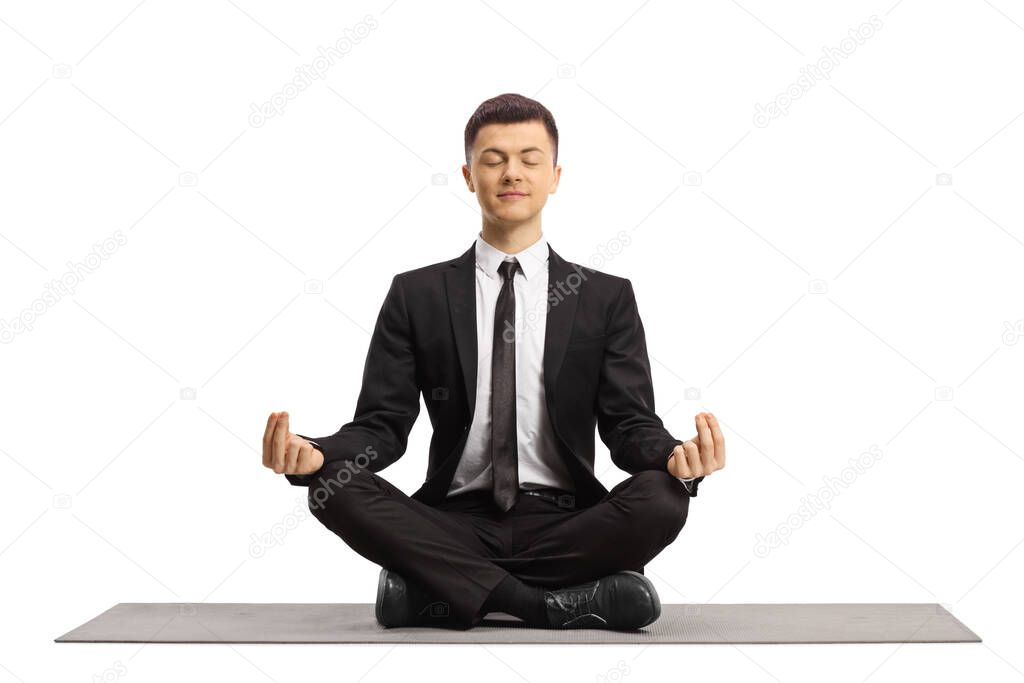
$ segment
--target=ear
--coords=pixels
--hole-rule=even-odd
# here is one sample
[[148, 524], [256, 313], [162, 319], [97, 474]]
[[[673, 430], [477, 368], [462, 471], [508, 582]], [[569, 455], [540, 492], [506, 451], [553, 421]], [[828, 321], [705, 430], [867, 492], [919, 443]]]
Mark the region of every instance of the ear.
[[556, 165], [554, 169], [554, 178], [551, 186], [549, 190], [549, 194], [554, 194], [557, 190], [559, 184], [561, 171], [562, 167], [560, 165]]

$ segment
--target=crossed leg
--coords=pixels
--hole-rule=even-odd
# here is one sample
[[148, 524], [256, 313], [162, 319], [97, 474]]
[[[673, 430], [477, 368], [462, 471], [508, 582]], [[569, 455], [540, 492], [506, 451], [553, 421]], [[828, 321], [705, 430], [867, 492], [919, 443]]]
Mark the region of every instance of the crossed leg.
[[594, 506], [581, 510], [543, 509], [543, 499], [522, 495], [515, 509], [499, 519], [432, 507], [406, 495], [382, 477], [349, 461], [332, 461], [309, 486], [308, 503], [314, 516], [364, 558], [395, 571], [448, 601], [453, 614], [465, 625], [478, 623], [482, 606], [495, 587], [510, 574], [529, 584], [558, 588], [577, 584], [628, 569], [638, 571], [676, 538], [686, 521], [689, 499], [684, 486], [667, 472], [642, 471], [622, 481]]
[[405, 578], [444, 598], [458, 621], [467, 624], [475, 622], [483, 602], [508, 573], [490, 561], [500, 550], [475, 529], [467, 515], [434, 508], [410, 497], [382, 477], [349, 461], [330, 461], [309, 485], [308, 502], [313, 515], [363, 557], [383, 567], [393, 569]]
[[523, 540], [509, 548], [508, 556], [494, 559], [494, 563], [525, 582], [550, 587], [563, 587], [593, 580], [623, 570], [642, 571], [646, 564], [676, 539], [686, 521], [690, 499], [683, 484], [667, 472], [650, 470], [637, 473], [619, 483], [597, 504], [582, 510], [559, 514], [514, 517], [509, 520], [508, 533]]

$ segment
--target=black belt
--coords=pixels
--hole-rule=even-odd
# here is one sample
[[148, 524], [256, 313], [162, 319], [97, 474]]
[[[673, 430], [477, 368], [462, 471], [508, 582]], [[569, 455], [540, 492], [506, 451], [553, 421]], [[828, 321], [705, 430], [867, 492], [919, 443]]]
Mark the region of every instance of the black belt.
[[555, 493], [561, 489], [547, 489], [543, 490], [531, 489], [520, 489], [521, 494], [536, 496], [547, 500], [554, 503], [560, 507], [570, 509], [575, 508], [575, 495], [565, 492]]

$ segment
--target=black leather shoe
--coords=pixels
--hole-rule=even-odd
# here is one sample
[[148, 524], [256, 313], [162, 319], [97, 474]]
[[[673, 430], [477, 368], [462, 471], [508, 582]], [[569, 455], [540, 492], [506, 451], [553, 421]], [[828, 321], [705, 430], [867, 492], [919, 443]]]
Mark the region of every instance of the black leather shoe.
[[383, 627], [388, 628], [406, 626], [428, 626], [451, 627], [455, 625], [447, 602], [433, 597], [417, 584], [407, 580], [393, 570], [382, 568], [379, 577], [375, 613], [377, 622]]
[[650, 624], [660, 618], [661, 604], [653, 583], [645, 576], [635, 571], [622, 571], [593, 581], [568, 588], [544, 591], [544, 597], [548, 620], [552, 628], [566, 629], [575, 628], [594, 628], [620, 630], [635, 630]]

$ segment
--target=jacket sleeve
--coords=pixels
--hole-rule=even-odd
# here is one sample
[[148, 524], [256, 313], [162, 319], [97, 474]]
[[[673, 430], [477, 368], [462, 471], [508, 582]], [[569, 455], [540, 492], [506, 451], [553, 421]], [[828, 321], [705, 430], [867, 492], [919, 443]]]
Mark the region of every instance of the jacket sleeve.
[[631, 474], [646, 470], [667, 470], [667, 459], [676, 445], [683, 442], [674, 437], [664, 428], [662, 420], [656, 414], [651, 372], [643, 327], [630, 280], [625, 278], [609, 316], [607, 337], [598, 385], [596, 403], [598, 430], [602, 440], [610, 450], [610, 457], [616, 466]]
[[[332, 435], [317, 437], [300, 436], [315, 443], [324, 456], [324, 466], [335, 460], [355, 460], [361, 453], [368, 462], [367, 469], [374, 472], [382, 470], [397, 461], [406, 451], [408, 436], [420, 412], [420, 393], [417, 380], [411, 324], [400, 277], [395, 275], [379, 313], [365, 360], [361, 387], [353, 419]], [[284, 475], [292, 485], [307, 485], [321, 472], [304, 475]]]

